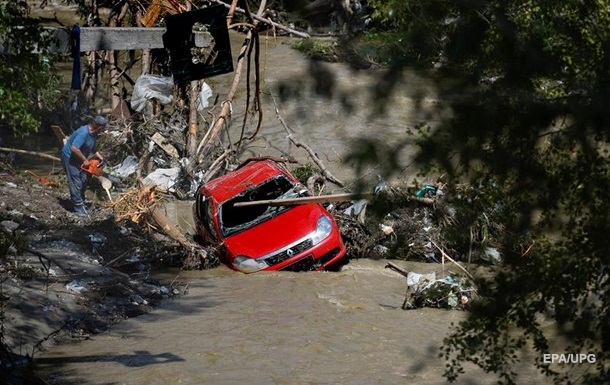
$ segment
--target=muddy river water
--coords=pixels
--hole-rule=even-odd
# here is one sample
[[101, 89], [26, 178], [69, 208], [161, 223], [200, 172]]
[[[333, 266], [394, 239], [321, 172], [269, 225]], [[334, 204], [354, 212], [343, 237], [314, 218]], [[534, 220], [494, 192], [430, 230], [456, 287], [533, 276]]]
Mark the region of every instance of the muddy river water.
[[[222, 267], [198, 272], [159, 272], [159, 277], [189, 284], [188, 294], [165, 304], [149, 314], [125, 321], [107, 332], [78, 343], [57, 346], [36, 357], [39, 369], [51, 384], [124, 384], [128, 385], [175, 384], [272, 384], [299, 385], [332, 384], [441, 384], [445, 362], [439, 358], [439, 347], [452, 322], [457, 322], [465, 316], [464, 312], [433, 309], [401, 310], [407, 283], [404, 277], [385, 267], [388, 261], [352, 260], [338, 273], [297, 273], [281, 272], [246, 275]], [[354, 72], [344, 65], [328, 65], [336, 75], [337, 90], [351, 99], [354, 107], [350, 113], [344, 112], [339, 101], [316, 96], [307, 85], [302, 90], [302, 98], [286, 100], [279, 98], [276, 87], [280, 82], [292, 83], [309, 77], [308, 63], [284, 41], [269, 38], [262, 41], [261, 70], [264, 77], [261, 88], [265, 94], [263, 129], [242, 155], [291, 155], [306, 162], [308, 153], [291, 145], [284, 128], [277, 118], [271, 95], [275, 95], [279, 113], [297, 138], [311, 147], [337, 177], [347, 180], [354, 178], [353, 168], [341, 161], [352, 145], [351, 140], [360, 137], [374, 137], [388, 144], [404, 139], [406, 127], [423, 118], [427, 110], [416, 112], [413, 100], [401, 93], [389, 105], [382, 117], [369, 118], [370, 96], [367, 89], [377, 82], [373, 71]], [[435, 106], [433, 91], [413, 75], [406, 74], [402, 88], [429, 92], [422, 105]], [[232, 140], [238, 136], [243, 116], [243, 92], [238, 95], [234, 105]], [[233, 79], [231, 74], [212, 78], [208, 82], [215, 92], [225, 93]], [[440, 265], [396, 262], [408, 270], [419, 272], [440, 271]], [[494, 380], [475, 371], [463, 377], [460, 383], [487, 384]], [[406, 148], [401, 163], [404, 178], [411, 179], [415, 169], [409, 168], [411, 149]], [[189, 221], [190, 212], [188, 203], [176, 214]], [[233, 48], [237, 53], [241, 39], [233, 35]], [[254, 125], [249, 125], [246, 132], [252, 132]], [[378, 162], [388, 161], [381, 155]], [[376, 176], [374, 167], [369, 173]]]
[[[428, 309], [405, 311], [401, 309], [406, 285], [404, 277], [384, 267], [385, 261], [359, 260], [350, 263], [339, 273], [275, 273], [246, 275], [235, 273], [224, 267], [202, 272], [181, 273], [180, 279], [189, 283], [189, 294], [166, 304], [152, 313], [123, 322], [109, 332], [95, 336], [91, 340], [57, 347], [39, 356], [37, 362], [53, 384], [193, 384], [441, 384], [444, 362], [438, 358], [438, 347], [451, 322], [461, 320], [463, 312]], [[407, 264], [411, 269], [430, 270], [432, 265]]]

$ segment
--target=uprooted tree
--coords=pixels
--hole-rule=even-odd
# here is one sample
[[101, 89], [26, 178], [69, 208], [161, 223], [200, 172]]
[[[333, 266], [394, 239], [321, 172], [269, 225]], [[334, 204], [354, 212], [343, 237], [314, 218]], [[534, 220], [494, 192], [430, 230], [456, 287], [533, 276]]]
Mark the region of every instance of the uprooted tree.
[[[187, 254], [185, 267], [190, 268], [214, 266], [218, 260], [180, 233], [156, 207], [160, 200], [154, 199], [155, 190], [143, 185], [141, 176], [151, 172], [151, 154], [147, 149], [147, 143], [152, 140], [162, 150], [170, 165], [180, 167], [182, 184], [178, 184], [174, 192], [180, 197], [193, 192], [193, 184], [202, 183], [223, 172], [227, 165], [234, 164], [243, 145], [255, 138], [260, 129], [262, 113], [259, 84], [259, 24], [263, 23], [275, 32], [285, 30], [304, 37], [308, 34], [287, 28], [263, 15], [266, 10], [266, 2], [262, 2], [255, 13], [250, 11], [248, 3], [244, 2], [154, 0], [150, 1], [121, 1], [110, 4], [104, 1], [78, 2], [79, 12], [89, 20], [85, 26], [108, 27], [164, 27], [167, 17], [213, 7], [225, 9], [222, 19], [214, 20], [214, 24], [225, 23], [228, 30], [239, 28], [244, 39], [235, 63], [234, 79], [230, 88], [222, 98], [218, 93], [212, 106], [203, 111], [199, 108], [201, 90], [205, 83], [201, 76], [171, 84], [170, 96], [175, 96], [171, 105], [165, 106], [157, 99], [150, 99], [141, 110], [133, 111], [128, 101], [129, 91], [136, 83], [130, 74], [154, 75], [171, 79], [170, 63], [177, 57], [170, 57], [165, 49], [140, 50], [136, 52], [102, 51], [79, 52], [77, 29], [73, 29], [73, 37], [78, 43], [71, 53], [74, 61], [73, 91], [65, 101], [66, 113], [57, 114], [59, 124], [66, 127], [78, 126], [87, 115], [92, 115], [94, 106], [102, 88], [101, 79], [108, 75], [112, 107], [106, 112], [111, 113], [114, 126], [119, 128], [119, 140], [109, 139], [100, 143], [109, 160], [119, 162], [127, 155], [136, 155], [140, 159], [137, 184], [131, 194], [135, 198], [132, 215], [143, 221], [153, 221], [157, 227], [183, 246]], [[218, 139], [230, 127], [233, 101], [246, 71], [246, 109], [255, 113], [246, 115], [240, 135], [224, 145]], [[193, 56], [186, 61], [207, 60], [213, 63], [215, 54], [213, 36], [211, 46], [188, 52]], [[245, 135], [246, 119], [254, 119], [256, 127], [253, 134]], [[199, 30], [205, 32], [209, 25], [198, 25]], [[140, 215], [140, 208], [146, 206], [145, 215]], [[120, 201], [114, 203], [114, 208], [121, 208]], [[171, 44], [175, 38], [167, 37]], [[127, 63], [122, 69], [119, 63]]]

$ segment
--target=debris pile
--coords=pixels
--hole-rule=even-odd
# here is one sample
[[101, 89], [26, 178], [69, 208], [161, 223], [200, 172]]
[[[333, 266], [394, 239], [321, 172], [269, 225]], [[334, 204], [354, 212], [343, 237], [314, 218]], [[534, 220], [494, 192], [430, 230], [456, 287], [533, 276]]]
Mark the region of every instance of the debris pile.
[[465, 278], [452, 275], [437, 279], [435, 273], [429, 274], [421, 274], [409, 272], [407, 276], [407, 290], [402, 308], [404, 310], [426, 307], [465, 310], [471, 302], [473, 295], [476, 291]]

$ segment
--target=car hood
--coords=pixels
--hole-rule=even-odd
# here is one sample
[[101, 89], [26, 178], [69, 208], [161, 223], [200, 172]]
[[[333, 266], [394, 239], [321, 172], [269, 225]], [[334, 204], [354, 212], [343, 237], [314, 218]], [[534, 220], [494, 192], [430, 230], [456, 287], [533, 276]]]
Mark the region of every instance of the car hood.
[[317, 204], [307, 204], [305, 205], [299, 205], [282, 213], [276, 217], [251, 228], [229, 237], [224, 240], [227, 251], [230, 257], [234, 257], [238, 255], [244, 255], [249, 257], [256, 258], [263, 256], [294, 243], [316, 230], [317, 221], [321, 215], [328, 215], [324, 208]]

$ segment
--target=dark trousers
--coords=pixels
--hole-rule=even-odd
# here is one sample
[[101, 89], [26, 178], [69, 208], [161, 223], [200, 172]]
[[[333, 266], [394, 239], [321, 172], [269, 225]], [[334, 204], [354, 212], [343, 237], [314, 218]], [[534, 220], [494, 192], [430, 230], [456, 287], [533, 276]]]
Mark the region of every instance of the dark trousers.
[[71, 200], [75, 206], [84, 205], [85, 193], [89, 177], [87, 173], [80, 169], [80, 164], [66, 157], [62, 154], [61, 158], [64, 171], [66, 172], [70, 195]]

